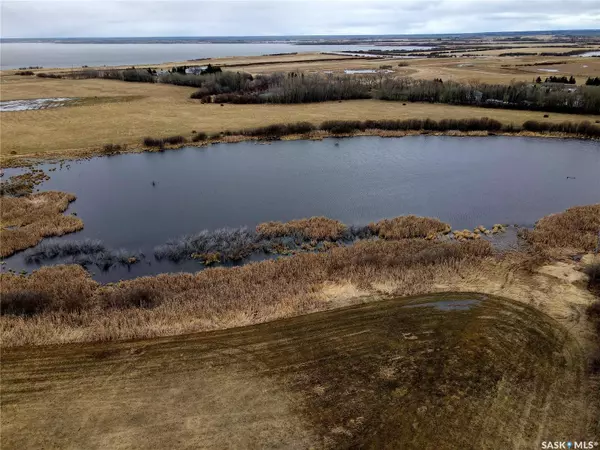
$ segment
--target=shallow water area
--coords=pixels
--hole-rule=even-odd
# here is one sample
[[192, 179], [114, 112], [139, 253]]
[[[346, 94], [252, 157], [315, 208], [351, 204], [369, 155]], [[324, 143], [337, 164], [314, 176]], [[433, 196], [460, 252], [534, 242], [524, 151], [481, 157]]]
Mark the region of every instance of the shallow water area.
[[18, 111], [35, 110], [53, 108], [64, 106], [69, 102], [77, 99], [73, 98], [41, 98], [39, 99], [16, 100], [0, 101], [0, 112], [11, 112]]

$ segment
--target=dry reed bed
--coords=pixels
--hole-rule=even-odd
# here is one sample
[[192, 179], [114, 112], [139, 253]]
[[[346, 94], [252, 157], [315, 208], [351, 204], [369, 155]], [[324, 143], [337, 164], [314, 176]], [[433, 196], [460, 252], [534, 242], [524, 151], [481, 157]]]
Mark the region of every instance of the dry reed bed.
[[35, 246], [45, 237], [60, 236], [83, 229], [83, 222], [76, 217], [63, 215], [63, 213], [76, 198], [73, 194], [50, 191], [49, 192], [37, 193], [22, 197], [1, 197], [0, 219], [2, 226], [0, 233], [0, 257], [6, 257], [20, 250]]
[[432, 237], [440, 233], [449, 233], [451, 230], [451, 226], [435, 218], [422, 217], [410, 215], [408, 216], [402, 216], [391, 219], [385, 219], [378, 222], [369, 224], [369, 228], [382, 239], [400, 239], [419, 238]]
[[283, 223], [278, 221], [267, 222], [259, 224], [256, 228], [257, 233], [261, 236], [267, 238], [273, 238], [292, 235], [299, 234], [309, 239], [322, 240], [335, 240], [340, 239], [347, 228], [346, 225], [339, 221], [325, 217], [320, 216], [303, 219], [294, 220]]
[[600, 226], [600, 204], [578, 206], [567, 209], [563, 212], [547, 216], [539, 220], [536, 224], [534, 230], [525, 232], [525, 238], [535, 246], [541, 249], [567, 249], [573, 251], [582, 252], [593, 251], [600, 244], [599, 240]]
[[98, 285], [80, 266], [63, 266], [45, 267], [28, 276], [0, 274], [1, 309], [6, 312], [10, 302], [21, 302], [26, 306], [41, 300], [47, 304], [28, 310], [29, 315], [3, 315], [0, 320], [3, 346], [36, 345], [138, 338], [146, 338], [247, 325], [332, 308], [337, 306], [323, 295], [323, 287], [329, 283], [349, 283], [361, 289], [377, 292], [376, 286], [392, 282], [396, 288], [385, 294], [407, 295], [430, 292], [435, 283], [452, 280], [462, 273], [472, 272], [493, 252], [490, 244], [484, 241], [456, 243], [417, 240], [386, 241], [362, 241], [352, 246], [335, 248], [326, 253], [310, 253], [227, 269], [223, 268], [208, 269], [194, 274], [182, 273], [143, 277], [108, 286]]

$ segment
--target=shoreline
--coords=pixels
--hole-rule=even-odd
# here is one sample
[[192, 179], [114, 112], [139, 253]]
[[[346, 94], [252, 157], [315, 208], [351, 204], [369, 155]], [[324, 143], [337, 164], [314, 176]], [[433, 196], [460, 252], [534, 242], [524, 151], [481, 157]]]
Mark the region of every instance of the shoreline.
[[0, 155], [0, 169], [11, 168], [27, 168], [41, 164], [49, 164], [64, 161], [73, 161], [101, 157], [108, 157], [123, 154], [129, 154], [175, 150], [188, 147], [195, 147], [200, 148], [218, 144], [235, 143], [253, 141], [264, 143], [270, 143], [274, 141], [321, 140], [328, 138], [347, 138], [363, 136], [392, 138], [414, 136], [484, 137], [493, 137], [497, 136], [585, 140], [598, 141], [600, 140], [578, 134], [522, 131], [513, 132], [499, 131], [495, 132], [483, 131], [461, 131], [457, 130], [441, 131], [410, 130], [406, 131], [392, 131], [376, 129], [367, 129], [369, 130], [338, 134], [321, 130], [303, 134], [285, 135], [277, 138], [259, 137], [237, 134], [204, 140], [199, 142], [187, 142], [175, 145], [165, 145], [163, 149], [151, 149], [143, 146], [126, 148], [112, 154], [107, 154], [101, 147], [84, 148], [65, 151], [47, 152], [36, 154]]

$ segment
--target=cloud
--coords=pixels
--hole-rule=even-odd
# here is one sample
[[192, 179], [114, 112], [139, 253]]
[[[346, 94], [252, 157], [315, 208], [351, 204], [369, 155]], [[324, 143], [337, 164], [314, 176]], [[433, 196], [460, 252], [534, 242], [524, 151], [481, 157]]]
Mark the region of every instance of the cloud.
[[70, 0], [66, 1], [46, 0], [3, 0], [0, 7], [2, 37], [84, 37], [209, 36], [233, 36], [353, 34], [394, 34], [435, 33], [600, 28], [600, 3], [596, 0], [477, 0], [360, 0], [278, 0], [196, 1], [190, 0], [156, 1]]

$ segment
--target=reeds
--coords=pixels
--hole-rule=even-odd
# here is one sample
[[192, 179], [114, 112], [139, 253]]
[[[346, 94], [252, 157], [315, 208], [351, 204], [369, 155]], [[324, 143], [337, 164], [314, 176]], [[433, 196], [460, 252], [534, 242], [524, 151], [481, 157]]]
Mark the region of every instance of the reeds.
[[450, 225], [434, 218], [422, 217], [411, 215], [398, 217], [391, 219], [385, 219], [378, 222], [369, 224], [371, 231], [383, 239], [392, 239], [390, 240], [417, 238], [424, 238], [432, 236], [438, 233], [449, 233], [451, 229]]
[[86, 239], [81, 241], [49, 239], [41, 242], [36, 247], [25, 252], [24, 258], [27, 263], [39, 263], [58, 258], [71, 258], [71, 262], [83, 266], [94, 265], [102, 270], [107, 270], [117, 265], [130, 266], [139, 262], [145, 257], [142, 252], [134, 252], [122, 249], [116, 250], [109, 249], [99, 240]]
[[259, 224], [256, 228], [257, 233], [264, 238], [271, 238], [287, 236], [298, 236], [304, 239], [325, 240], [335, 241], [342, 238], [347, 228], [348, 227], [339, 221], [321, 216], [322, 217], [313, 217], [306, 219], [293, 220], [285, 223], [274, 221]]
[[598, 240], [600, 231], [600, 204], [579, 206], [570, 208], [560, 213], [550, 215], [541, 219], [537, 222], [533, 231], [524, 231], [524, 238], [541, 249], [558, 249], [563, 248], [581, 252], [592, 251], [596, 249], [599, 244]]
[[349, 246], [337, 247], [326, 253], [305, 253], [293, 257], [248, 264], [240, 267], [208, 269], [195, 274], [181, 273], [139, 278], [104, 287], [93, 281], [82, 268], [75, 266], [61, 266], [45, 267], [27, 276], [0, 274], [0, 294], [25, 292], [43, 295], [48, 306], [32, 317], [5, 315], [0, 319], [3, 346], [28, 345], [152, 337], [251, 324], [326, 309], [332, 306], [320, 296], [323, 283], [351, 283], [362, 288], [375, 290], [378, 283], [394, 282], [393, 294], [407, 295], [431, 291], [432, 284], [471, 270], [492, 252], [490, 244], [484, 241], [456, 243], [406, 239], [399, 241], [365, 241]]
[[80, 219], [73, 216], [66, 216], [62, 214], [76, 197], [73, 194], [49, 191], [50, 192], [37, 193], [22, 197], [2, 197], [1, 201], [0, 218], [3, 228], [0, 233], [1, 244], [0, 251], [0, 257], [6, 257], [20, 250], [35, 246], [45, 237], [59, 236], [83, 229], [83, 223]]
[[144, 146], [151, 147], [157, 147], [161, 148], [167, 145], [178, 145], [182, 144], [186, 142], [186, 137], [179, 135], [175, 135], [177, 136], [172, 136], [164, 138], [155, 138], [147, 137], [143, 139]]
[[220, 262], [233, 261], [237, 261], [249, 256], [252, 252], [256, 250], [258, 241], [256, 233], [244, 227], [240, 228], [226, 228], [218, 229], [213, 231], [205, 230], [195, 234], [187, 235], [169, 241], [163, 245], [155, 247], [154, 251], [154, 255], [157, 260], [167, 259], [176, 262], [188, 259], [202, 259], [193, 255], [206, 255], [218, 253]]

